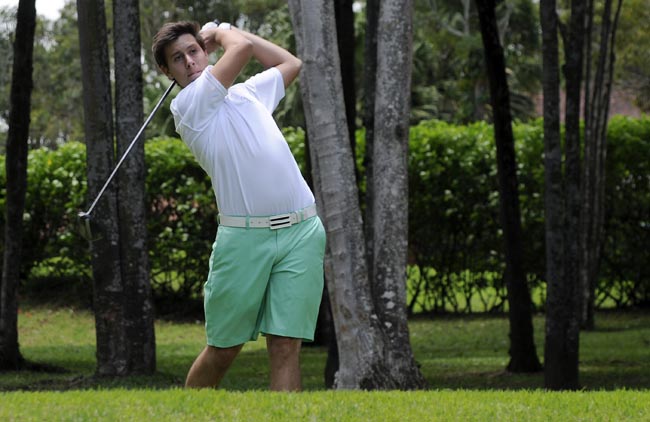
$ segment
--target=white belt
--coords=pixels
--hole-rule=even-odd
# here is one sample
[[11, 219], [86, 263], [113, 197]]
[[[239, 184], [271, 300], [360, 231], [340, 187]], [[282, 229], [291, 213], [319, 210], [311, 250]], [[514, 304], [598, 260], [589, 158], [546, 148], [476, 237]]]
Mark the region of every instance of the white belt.
[[316, 205], [314, 204], [299, 211], [265, 217], [256, 217], [246, 216], [248, 217], [218, 215], [218, 223], [225, 226], [247, 228], [269, 228], [272, 230], [288, 227], [302, 222], [317, 215]]

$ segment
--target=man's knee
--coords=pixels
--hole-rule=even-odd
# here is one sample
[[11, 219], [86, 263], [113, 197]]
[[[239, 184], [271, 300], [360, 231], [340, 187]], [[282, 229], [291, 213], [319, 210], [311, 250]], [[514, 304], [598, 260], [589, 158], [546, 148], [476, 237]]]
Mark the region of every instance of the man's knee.
[[221, 348], [208, 345], [205, 350], [206, 357], [211, 364], [221, 368], [227, 369], [232, 363], [235, 358], [239, 353], [244, 345], [240, 345], [226, 348]]
[[302, 341], [303, 340], [294, 338], [277, 336], [271, 335], [267, 335], [267, 346], [269, 354], [272, 359], [289, 359], [298, 355], [299, 355]]

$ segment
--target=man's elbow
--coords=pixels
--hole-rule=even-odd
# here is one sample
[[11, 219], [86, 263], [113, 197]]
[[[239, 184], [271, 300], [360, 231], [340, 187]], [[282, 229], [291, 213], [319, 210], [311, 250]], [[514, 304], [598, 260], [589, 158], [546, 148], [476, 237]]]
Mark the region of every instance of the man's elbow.
[[302, 60], [301, 60], [295, 56], [293, 62], [294, 60], [293, 66], [295, 69], [296, 74], [300, 74], [299, 73], [302, 67]]
[[285, 84], [287, 85], [294, 81], [298, 76], [301, 70], [302, 66], [302, 61], [298, 58], [294, 56], [287, 64], [286, 68], [285, 79]]
[[252, 58], [254, 45], [252, 41], [245, 39], [240, 42], [238, 46], [240, 51], [242, 55], [246, 55], [249, 59]]

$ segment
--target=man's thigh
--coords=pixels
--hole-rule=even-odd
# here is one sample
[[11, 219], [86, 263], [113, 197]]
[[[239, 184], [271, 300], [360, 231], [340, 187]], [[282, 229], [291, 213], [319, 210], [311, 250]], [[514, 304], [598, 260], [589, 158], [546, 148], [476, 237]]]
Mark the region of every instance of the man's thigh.
[[204, 287], [204, 300], [207, 341], [208, 345], [225, 348], [256, 339], [259, 333], [259, 321], [275, 256], [275, 239], [269, 230], [248, 229], [220, 226], [210, 260], [210, 268], [209, 275]]
[[325, 247], [325, 232], [321, 222], [317, 216], [304, 222], [286, 229], [278, 230], [278, 257], [273, 268], [269, 283], [264, 310], [260, 328], [261, 332], [280, 336], [304, 339], [308, 341], [312, 341], [323, 291], [323, 263]]

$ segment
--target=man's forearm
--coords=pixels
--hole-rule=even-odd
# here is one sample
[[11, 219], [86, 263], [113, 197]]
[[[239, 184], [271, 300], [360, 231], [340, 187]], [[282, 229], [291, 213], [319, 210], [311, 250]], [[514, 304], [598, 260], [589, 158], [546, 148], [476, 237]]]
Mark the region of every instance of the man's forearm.
[[285, 49], [263, 38], [256, 35], [240, 29], [233, 27], [231, 30], [237, 31], [243, 35], [254, 44], [252, 53], [254, 58], [262, 64], [266, 68], [277, 66], [283, 63], [300, 62], [295, 56]]

